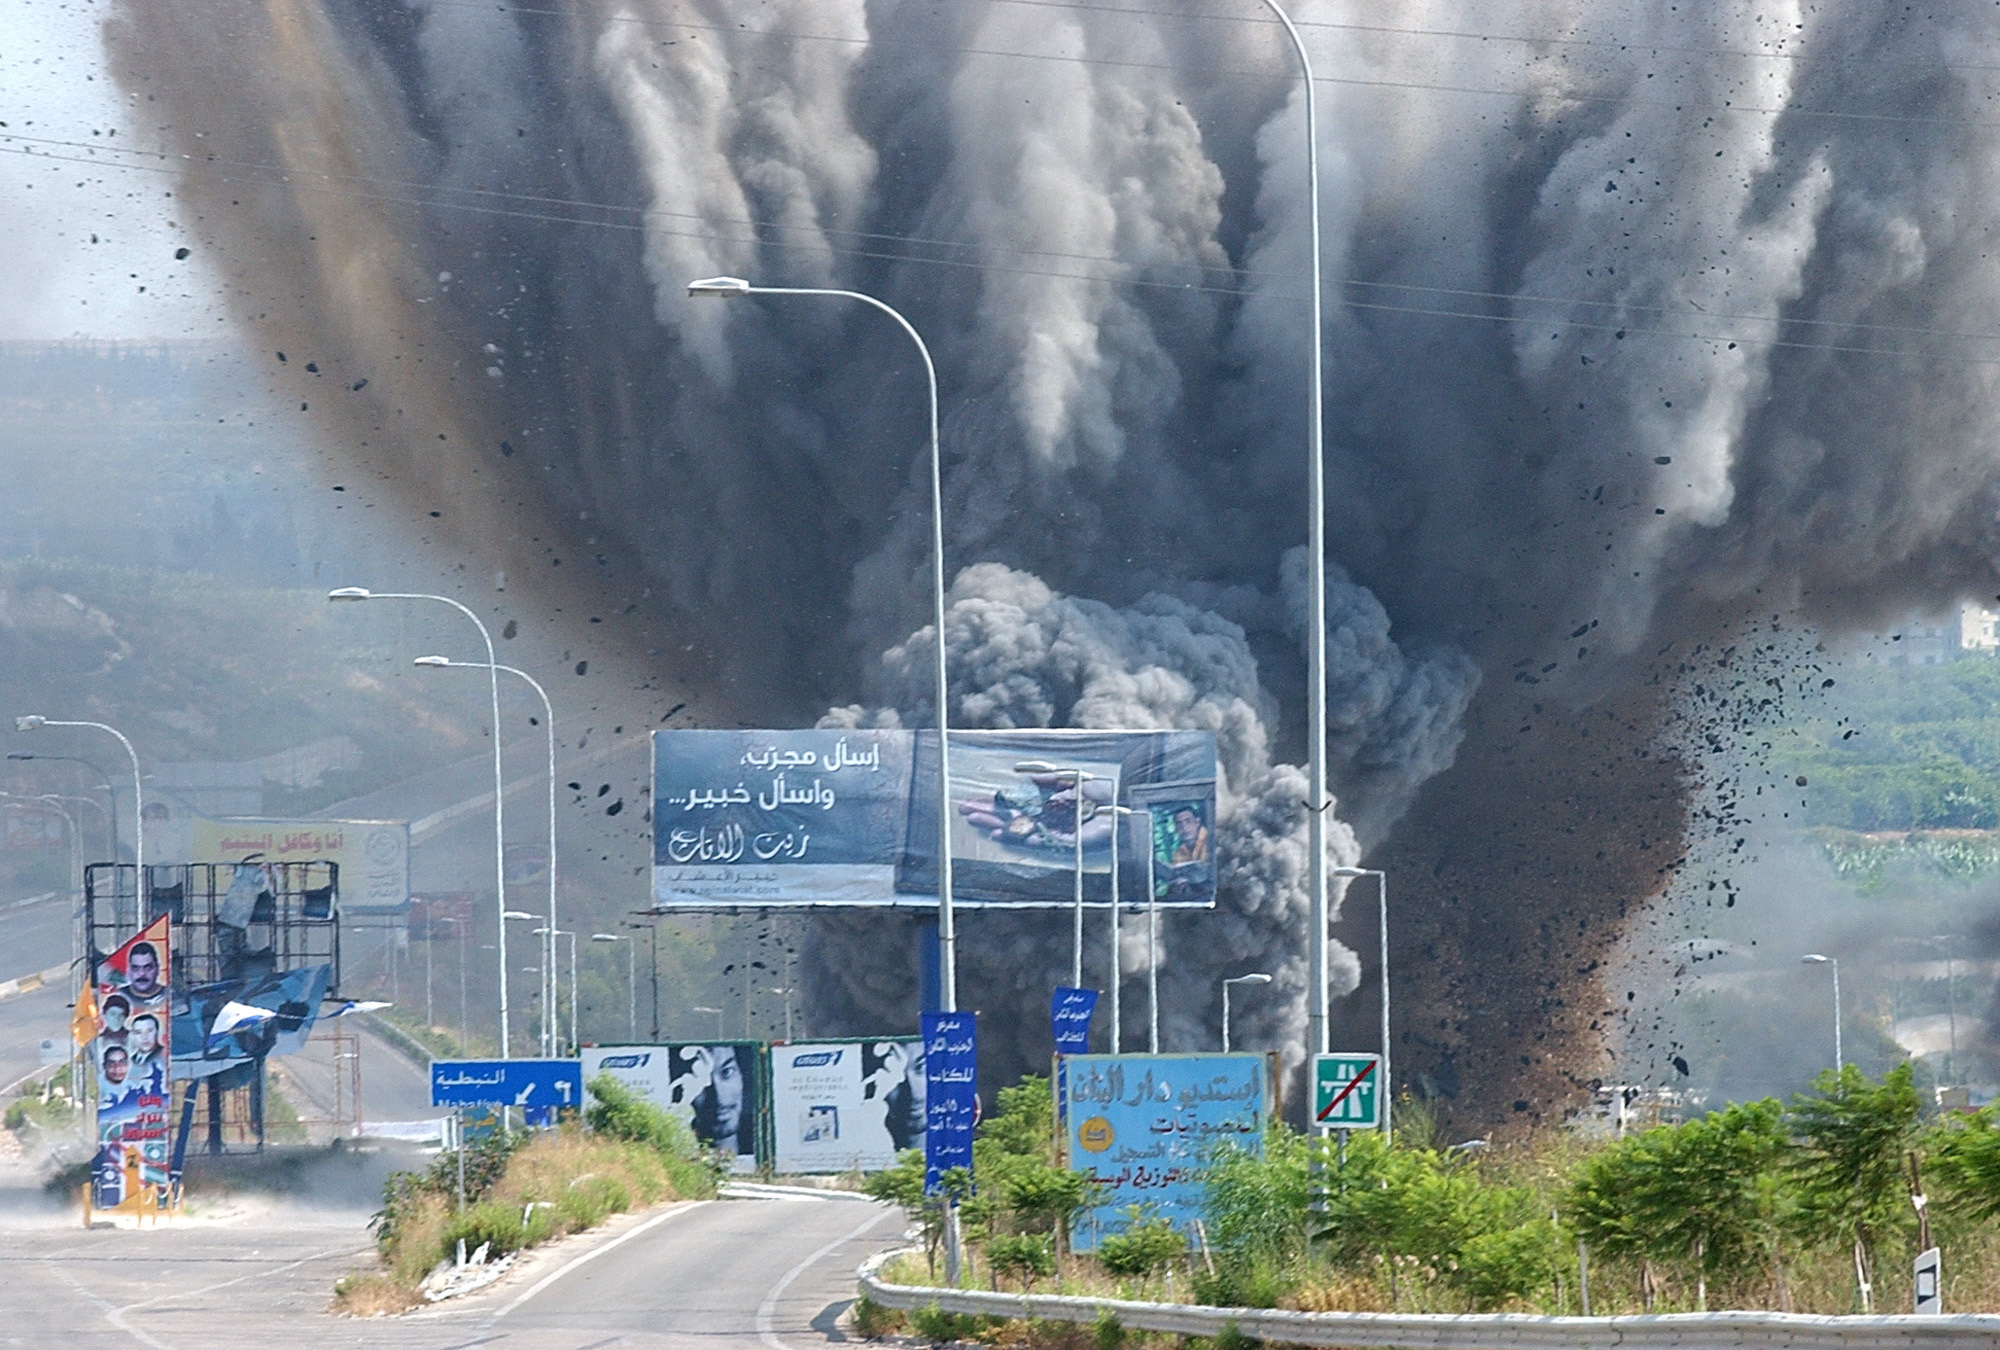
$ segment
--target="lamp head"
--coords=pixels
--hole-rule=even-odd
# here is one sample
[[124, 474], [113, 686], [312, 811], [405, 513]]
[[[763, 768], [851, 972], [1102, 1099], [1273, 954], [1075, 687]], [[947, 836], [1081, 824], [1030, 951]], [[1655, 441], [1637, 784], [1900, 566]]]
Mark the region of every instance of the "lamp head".
[[747, 280], [734, 277], [720, 276], [695, 280], [687, 284], [689, 296], [731, 297], [750, 294], [751, 286]]
[[9, 760], [22, 761], [33, 760], [39, 757], [32, 752], [14, 751], [7, 753], [6, 758]]
[[629, 941], [630, 939], [624, 936], [607, 933], [596, 933], [591, 935], [590, 942], [606, 942]]
[[1235, 978], [1232, 982], [1242, 984], [1263, 985], [1271, 983], [1273, 979], [1272, 974], [1259, 972], [1249, 974]]
[[1801, 956], [1801, 963], [1806, 964], [1829, 964], [1833, 963], [1833, 958], [1822, 954], [1813, 953]]
[[1059, 772], [1059, 767], [1045, 760], [1027, 760], [1018, 762], [1014, 766], [1014, 772], [1022, 774], [1047, 774]]
[[413, 666], [432, 668], [449, 667], [455, 664], [448, 658], [441, 655], [427, 655], [413, 659]]
[[365, 588], [357, 587], [344, 587], [330, 591], [327, 596], [328, 601], [351, 601], [366, 600], [372, 598], [372, 592]]
[[1351, 879], [1358, 878], [1372, 874], [1369, 870], [1350, 866], [1343, 866], [1329, 869], [1328, 874], [1333, 877]]
[[39, 728], [45, 725], [48, 719], [41, 715], [25, 715], [16, 717], [15, 726], [17, 731], [24, 732]]
[[510, 920], [537, 920], [540, 916], [526, 912], [513, 910], [503, 911], [502, 918]]

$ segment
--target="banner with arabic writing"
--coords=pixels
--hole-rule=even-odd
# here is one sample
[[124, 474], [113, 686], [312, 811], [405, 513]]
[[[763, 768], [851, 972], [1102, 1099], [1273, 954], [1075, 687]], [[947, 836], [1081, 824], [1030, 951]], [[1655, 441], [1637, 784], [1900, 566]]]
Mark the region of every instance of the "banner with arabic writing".
[[[659, 731], [654, 733], [654, 903], [659, 908], [761, 905], [934, 905], [938, 872], [937, 736], [934, 732], [865, 729], [790, 731]], [[1072, 904], [1080, 870], [1087, 905], [1147, 903], [1205, 908], [1214, 904], [1215, 748], [1208, 731], [952, 731], [949, 832], [955, 900], [977, 906], [1042, 907]]]
[[1266, 1124], [1276, 1109], [1273, 1061], [1260, 1054], [1130, 1055], [1064, 1055], [1063, 1127], [1071, 1168], [1091, 1179], [1093, 1201], [1074, 1225], [1076, 1250], [1093, 1251], [1100, 1238], [1124, 1230], [1137, 1206], [1140, 1215], [1167, 1219], [1193, 1236], [1191, 1226], [1202, 1214], [1206, 1160], [1224, 1143], [1262, 1157]]

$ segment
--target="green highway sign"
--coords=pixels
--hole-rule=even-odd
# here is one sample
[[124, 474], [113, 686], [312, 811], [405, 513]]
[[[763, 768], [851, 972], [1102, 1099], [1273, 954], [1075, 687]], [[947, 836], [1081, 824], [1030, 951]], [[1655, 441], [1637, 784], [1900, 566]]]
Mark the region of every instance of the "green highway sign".
[[1315, 1056], [1313, 1083], [1313, 1123], [1317, 1129], [1376, 1129], [1380, 1127], [1380, 1055], [1367, 1053], [1337, 1053]]

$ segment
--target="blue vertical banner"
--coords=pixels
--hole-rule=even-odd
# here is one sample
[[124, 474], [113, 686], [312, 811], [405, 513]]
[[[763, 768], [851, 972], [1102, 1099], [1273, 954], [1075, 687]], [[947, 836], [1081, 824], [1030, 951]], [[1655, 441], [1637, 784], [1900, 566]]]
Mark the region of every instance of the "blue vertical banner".
[[925, 1057], [924, 1078], [926, 1090], [925, 1194], [936, 1194], [941, 1174], [953, 1168], [973, 1168], [973, 1131], [978, 1117], [976, 1019], [972, 1012], [923, 1012], [921, 1026]]
[[1052, 1032], [1056, 1053], [1061, 1054], [1087, 1054], [1090, 1024], [1099, 995], [1098, 990], [1067, 987], [1058, 987], [1054, 993], [1051, 1006]]

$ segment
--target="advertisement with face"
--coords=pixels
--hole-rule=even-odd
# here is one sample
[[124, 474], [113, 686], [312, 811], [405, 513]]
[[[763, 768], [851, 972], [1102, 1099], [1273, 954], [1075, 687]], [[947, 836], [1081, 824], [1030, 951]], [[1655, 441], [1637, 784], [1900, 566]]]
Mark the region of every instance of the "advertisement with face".
[[762, 1093], [760, 1051], [754, 1042], [588, 1047], [581, 1052], [585, 1088], [600, 1072], [611, 1076], [671, 1115], [687, 1123], [698, 1141], [729, 1156], [736, 1173], [756, 1171]]
[[170, 1078], [168, 1037], [169, 924], [161, 917], [96, 964], [96, 992], [101, 1021], [90, 1050], [97, 1076], [96, 1151], [92, 1172], [93, 1206], [100, 1209], [134, 1208], [150, 1197], [163, 1204], [168, 1180], [168, 1085]]
[[921, 1038], [848, 1042], [808, 1042], [774, 1046], [771, 1051], [774, 1160], [778, 1172], [802, 1174], [874, 1171], [893, 1166], [901, 1151], [925, 1148], [926, 1103], [925, 1044]]

